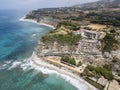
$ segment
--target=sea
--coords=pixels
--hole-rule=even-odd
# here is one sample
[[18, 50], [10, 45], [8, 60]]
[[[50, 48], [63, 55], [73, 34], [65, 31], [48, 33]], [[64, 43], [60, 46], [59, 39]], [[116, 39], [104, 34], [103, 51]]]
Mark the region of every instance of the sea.
[[[37, 69], [33, 68], [30, 62], [31, 58], [40, 38], [41, 37], [51, 30], [52, 30], [52, 28], [45, 26], [41, 26], [33, 23], [27, 22], [23, 22], [19, 20], [22, 17], [27, 13], [25, 12], [13, 10], [0, 10], [0, 90], [78, 90], [78, 88], [76, 87], [67, 80], [56, 74], [52, 73], [45, 73], [41, 70], [43, 69]], [[81, 90], [84, 90], [84, 88], [81, 88]]]

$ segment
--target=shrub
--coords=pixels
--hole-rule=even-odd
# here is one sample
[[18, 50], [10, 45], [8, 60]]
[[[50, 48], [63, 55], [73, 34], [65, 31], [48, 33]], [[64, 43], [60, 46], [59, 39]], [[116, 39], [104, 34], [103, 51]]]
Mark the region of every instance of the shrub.
[[111, 80], [114, 78], [114, 77], [111, 71], [106, 69], [107, 68], [97, 67], [96, 67], [89, 65], [88, 64], [87, 69], [98, 76], [101, 75], [105, 77], [106, 79]]
[[69, 58], [69, 63], [73, 65], [76, 65], [76, 62], [74, 58]]
[[116, 33], [116, 32], [113, 28], [112, 30], [111, 28], [110, 33]]
[[67, 45], [72, 46], [76, 44], [77, 44], [77, 41], [78, 43], [81, 37], [81, 35], [75, 35], [71, 33], [69, 33], [65, 35], [59, 34], [61, 35], [52, 35], [48, 34], [42, 37], [41, 40], [43, 43], [54, 43], [52, 42], [56, 41], [61, 45]]
[[112, 52], [110, 51], [114, 49], [113, 48], [115, 45], [116, 44], [119, 42], [117, 41], [114, 34], [112, 34], [106, 33], [106, 36], [103, 38], [102, 43], [102, 50], [103, 54], [105, 52]]
[[70, 64], [75, 65], [76, 65], [76, 62], [74, 58], [71, 58], [68, 56], [63, 55], [61, 59], [61, 61], [63, 61]]
[[103, 67], [108, 70], [111, 70], [111, 65], [105, 64]]
[[82, 62], [80, 60], [77, 65], [78, 67], [82, 65]]

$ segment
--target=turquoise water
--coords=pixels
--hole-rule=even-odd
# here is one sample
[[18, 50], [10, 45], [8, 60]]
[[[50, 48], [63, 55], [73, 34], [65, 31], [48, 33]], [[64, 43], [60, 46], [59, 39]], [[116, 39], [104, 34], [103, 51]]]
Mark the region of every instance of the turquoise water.
[[[15, 10], [14, 13], [7, 11], [5, 12], [6, 11], [1, 11], [0, 14], [0, 60], [4, 60], [17, 59], [25, 58], [29, 57], [32, 53], [34, 49], [34, 47], [35, 47], [40, 36], [44, 35], [44, 34], [50, 30], [52, 29], [44, 26], [38, 26], [38, 25], [26, 22], [20, 22], [19, 20], [20, 16], [18, 16], [19, 12], [17, 12], [15, 13]], [[17, 16], [16, 14], [17, 13]]]
[[23, 12], [15, 11], [0, 11], [0, 90], [78, 90], [75, 87], [60, 77], [55, 74], [45, 74], [40, 71], [41, 70], [36, 70], [28, 66], [26, 69], [23, 69], [25, 62], [27, 65], [27, 58], [31, 57], [31, 56], [38, 41], [40, 37], [51, 30], [51, 28], [44, 26], [39, 26], [35, 24], [27, 22], [21, 22], [20, 23], [19, 18], [23, 16], [24, 14]]

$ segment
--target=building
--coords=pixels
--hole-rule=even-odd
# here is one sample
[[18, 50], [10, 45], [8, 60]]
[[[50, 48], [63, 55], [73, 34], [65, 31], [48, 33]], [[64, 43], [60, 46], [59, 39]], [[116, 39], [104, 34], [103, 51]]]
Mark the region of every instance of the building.
[[81, 29], [81, 36], [85, 38], [92, 39], [101, 39], [105, 37], [105, 33], [103, 32], [92, 31], [83, 29]]
[[79, 35], [80, 33], [83, 38], [92, 39], [100, 39], [104, 38], [106, 34], [103, 32], [92, 31], [84, 29], [79, 30], [71, 32], [75, 35]]
[[78, 31], [73, 31], [71, 32], [75, 35], [77, 35], [81, 34], [81, 30], [76, 30]]
[[107, 83], [109, 81], [102, 76], [103, 77], [99, 78], [97, 83], [98, 83], [103, 86], [105, 86]]
[[116, 80], [112, 80], [114, 81], [111, 81], [109, 85], [108, 90], [120, 90], [120, 86], [118, 82]]

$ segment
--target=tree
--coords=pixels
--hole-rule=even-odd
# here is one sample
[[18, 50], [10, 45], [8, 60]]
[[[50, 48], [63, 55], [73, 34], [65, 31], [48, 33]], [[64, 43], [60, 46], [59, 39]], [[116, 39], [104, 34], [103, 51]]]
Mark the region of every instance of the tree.
[[78, 67], [82, 65], [82, 62], [80, 60], [77, 65]]
[[75, 59], [65, 55], [64, 54], [61, 58], [61, 61], [63, 61], [70, 64], [75, 65], [76, 65], [76, 63]]
[[74, 58], [69, 58], [69, 63], [73, 65], [76, 65], [76, 62]]
[[115, 35], [110, 33], [106, 33], [106, 35], [101, 42], [102, 42], [102, 50], [103, 54], [105, 52], [112, 52], [110, 51], [114, 49], [112, 48], [116, 45], [115, 44], [119, 43], [118, 42], [115, 37]]
[[61, 61], [68, 62], [69, 61], [69, 57], [64, 55], [63, 55], [61, 59]]
[[95, 67], [91, 65], [89, 65], [88, 64], [87, 69], [92, 72], [95, 76], [100, 76], [101, 75], [105, 77], [106, 79], [110, 80], [114, 79], [114, 77], [111, 71], [106, 69], [106, 68], [99, 67]]

